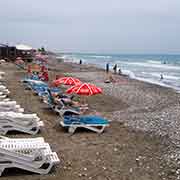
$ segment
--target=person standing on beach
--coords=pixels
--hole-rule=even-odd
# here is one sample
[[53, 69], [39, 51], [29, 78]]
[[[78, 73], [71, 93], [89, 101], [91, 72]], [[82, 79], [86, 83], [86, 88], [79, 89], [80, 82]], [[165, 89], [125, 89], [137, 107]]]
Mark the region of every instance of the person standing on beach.
[[82, 60], [80, 58], [79, 64], [81, 65], [82, 64]]
[[115, 64], [113, 68], [114, 72], [115, 75], [117, 72], [117, 64]]
[[118, 74], [121, 75], [122, 75], [122, 72], [120, 68], [119, 67]]
[[108, 75], [109, 71], [109, 63], [107, 63], [106, 66], [106, 72]]

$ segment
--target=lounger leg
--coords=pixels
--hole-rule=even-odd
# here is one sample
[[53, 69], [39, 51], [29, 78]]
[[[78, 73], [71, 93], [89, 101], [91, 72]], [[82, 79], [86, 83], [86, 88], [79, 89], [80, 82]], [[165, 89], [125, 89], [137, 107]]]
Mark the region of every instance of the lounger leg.
[[74, 133], [77, 127], [71, 126], [68, 128], [68, 132], [72, 134]]
[[83, 126], [85, 128], [93, 131], [100, 134], [101, 133], [104, 131], [105, 127], [106, 126], [102, 126], [101, 129], [95, 128], [96, 127]]

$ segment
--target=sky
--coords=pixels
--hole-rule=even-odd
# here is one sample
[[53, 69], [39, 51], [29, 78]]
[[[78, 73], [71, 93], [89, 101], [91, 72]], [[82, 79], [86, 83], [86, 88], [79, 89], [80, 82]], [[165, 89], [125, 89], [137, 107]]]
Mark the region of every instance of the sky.
[[176, 53], [180, 54], [180, 0], [4, 0], [0, 0], [0, 43], [7, 43], [11, 45], [22, 43], [30, 45], [36, 48], [43, 46], [50, 50], [58, 52], [85, 52], [108, 53]]

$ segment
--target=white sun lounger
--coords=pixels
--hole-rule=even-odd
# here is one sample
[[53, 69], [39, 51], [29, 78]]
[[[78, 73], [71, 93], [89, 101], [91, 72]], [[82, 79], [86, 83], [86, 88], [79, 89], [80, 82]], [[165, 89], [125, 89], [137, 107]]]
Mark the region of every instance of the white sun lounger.
[[0, 107], [0, 112], [7, 112], [11, 111], [16, 112], [22, 112], [20, 113], [24, 112], [24, 110], [22, 107], [21, 109], [19, 105], [14, 106], [16, 107]]
[[6, 97], [7, 99], [7, 95], [0, 95], [0, 101], [3, 101]]
[[7, 102], [0, 102], [0, 108], [1, 106], [4, 107], [4, 106], [7, 107], [13, 107], [18, 104], [17, 103], [16, 101], [9, 101]]
[[40, 121], [39, 117], [35, 114], [26, 114], [10, 112], [4, 113], [6, 112], [0, 112], [0, 134], [1, 134], [5, 135], [7, 132], [12, 131], [18, 131], [30, 134], [35, 134], [39, 132], [40, 128], [40, 127], [44, 126], [43, 122], [41, 121]]
[[[41, 174], [47, 174], [56, 163], [57, 165], [60, 161], [56, 153], [52, 151], [48, 143], [43, 143], [44, 139], [42, 138], [30, 138], [24, 139], [26, 138], [20, 139], [12, 139], [2, 136], [0, 140], [0, 176], [4, 170], [5, 169], [14, 167]], [[48, 164], [48, 166], [44, 168], [45, 167], [42, 166], [46, 164]], [[37, 140], [38, 141], [42, 142], [37, 144]]]
[[0, 119], [5, 119], [14, 120], [21, 121], [19, 120], [23, 121], [21, 120], [28, 121], [38, 121], [41, 119], [36, 115], [38, 114], [27, 114], [12, 112], [0, 112]]
[[[48, 155], [44, 157], [44, 155], [39, 152], [38, 154], [31, 154], [29, 155], [18, 152], [15, 152], [8, 150], [0, 148], [0, 153], [4, 155], [3, 156], [2, 158], [0, 154], [0, 176], [4, 170], [4, 169], [9, 168], [17, 168], [26, 170], [32, 172], [41, 174], [45, 174], [49, 173], [49, 172], [54, 165], [55, 163], [52, 161], [51, 160], [56, 158], [55, 154]], [[44, 165], [47, 164], [48, 166], [44, 168], [43, 165]], [[38, 156], [39, 153], [39, 158], [37, 158]], [[36, 159], [40, 159], [41, 160], [36, 160]]]

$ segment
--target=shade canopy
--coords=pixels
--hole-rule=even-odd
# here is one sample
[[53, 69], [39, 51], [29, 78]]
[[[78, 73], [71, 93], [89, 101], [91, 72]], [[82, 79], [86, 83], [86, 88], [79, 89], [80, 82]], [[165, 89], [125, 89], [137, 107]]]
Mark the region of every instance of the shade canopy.
[[53, 84], [56, 86], [59, 86], [61, 84], [70, 85], [74, 85], [82, 83], [81, 82], [79, 79], [71, 77], [63, 77], [58, 79], [54, 81], [53, 80]]
[[79, 84], [72, 87], [67, 90], [66, 93], [75, 93], [79, 95], [84, 95], [89, 96], [98, 94], [102, 93], [102, 89], [98, 87], [97, 88], [94, 84], [84, 83], [83, 84]]
[[33, 49], [33, 48], [27, 45], [22, 44], [18, 44], [17, 46], [16, 44], [16, 48], [17, 50], [21, 50], [28, 51]]

